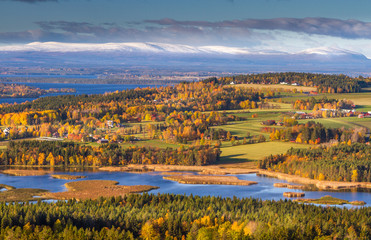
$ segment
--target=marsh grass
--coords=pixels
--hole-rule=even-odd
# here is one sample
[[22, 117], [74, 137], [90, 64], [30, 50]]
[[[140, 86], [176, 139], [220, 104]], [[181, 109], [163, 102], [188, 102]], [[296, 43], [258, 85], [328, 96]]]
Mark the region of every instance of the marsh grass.
[[70, 174], [54, 174], [50, 176], [57, 179], [72, 180], [80, 179], [85, 178], [87, 177], [85, 176], [69, 175]]
[[22, 170], [12, 169], [8, 169], [1, 172], [4, 174], [6, 174], [16, 176], [39, 176], [46, 175], [50, 173], [49, 171], [37, 170]]
[[50, 193], [50, 192], [43, 195], [43, 197], [50, 199], [72, 199], [74, 198], [79, 200], [84, 199], [96, 199], [99, 197], [103, 197], [122, 196], [126, 194], [133, 193], [140, 193], [148, 191], [159, 188], [155, 186], [143, 185], [126, 186], [124, 185], [117, 185], [118, 183], [117, 181], [109, 180], [85, 180], [81, 181], [78, 181], [66, 183], [65, 185], [68, 191], [64, 192]]
[[187, 184], [202, 184], [223, 185], [239, 185], [248, 186], [250, 185], [257, 184], [257, 182], [244, 180], [241, 180], [234, 176], [213, 176], [209, 175], [205, 176], [201, 175], [189, 175], [184, 175], [165, 176], [162, 178], [168, 180], [177, 181], [178, 183]]
[[[47, 190], [40, 189], [26, 188], [20, 188], [18, 189], [14, 188], [12, 189], [6, 188], [10, 190], [8, 190], [0, 192], [0, 201], [3, 202], [19, 202], [34, 201], [38, 199], [44, 199], [42, 198], [36, 198], [33, 196], [38, 196], [47, 192]], [[10, 187], [12, 186], [7, 186]]]

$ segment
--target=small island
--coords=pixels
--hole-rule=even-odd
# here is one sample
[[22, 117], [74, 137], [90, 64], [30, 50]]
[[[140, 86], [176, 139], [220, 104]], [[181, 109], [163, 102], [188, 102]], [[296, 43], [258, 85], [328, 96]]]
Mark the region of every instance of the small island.
[[71, 175], [67, 174], [53, 174], [50, 176], [56, 179], [72, 180], [81, 179], [86, 178], [86, 176]]
[[215, 176], [207, 175], [209, 176], [191, 175], [176, 175], [174, 176], [164, 176], [163, 179], [175, 181], [182, 184], [203, 184], [224, 185], [240, 185], [247, 186], [255, 184], [257, 184], [257, 182], [244, 180], [241, 180], [234, 176]]
[[297, 189], [303, 189], [306, 187], [303, 185], [297, 185], [286, 183], [274, 183], [274, 185], [273, 186], [278, 188], [282, 188]]
[[85, 180], [81, 181], [71, 182], [64, 184], [69, 191], [63, 192], [59, 192], [53, 193], [49, 192], [42, 195], [42, 197], [49, 199], [59, 199], [57, 200], [73, 199], [74, 198], [79, 200], [86, 199], [96, 199], [99, 197], [111, 197], [122, 196], [126, 194], [133, 193], [138, 193], [147, 192], [154, 189], [158, 189], [160, 187], [145, 185], [132, 185], [134, 186], [118, 185], [118, 181], [108, 180]]
[[319, 199], [298, 199], [292, 200], [296, 202], [307, 203], [319, 204], [330, 205], [341, 205], [346, 204], [359, 205], [363, 205], [367, 204], [363, 201], [355, 201], [349, 202], [349, 201], [333, 197], [329, 195], [325, 195], [327, 196], [322, 197]]
[[46, 175], [50, 173], [49, 171], [39, 170], [22, 170], [12, 169], [8, 169], [3, 171], [0, 173], [16, 176], [39, 176]]
[[75, 93], [76, 91], [75, 89], [71, 88], [64, 88], [56, 89], [58, 88], [42, 89], [25, 85], [21, 84], [10, 84], [0, 83], [0, 98], [26, 98], [24, 97], [33, 98], [38, 97], [46, 94], [55, 93]]
[[290, 197], [288, 198], [297, 197], [304, 197], [305, 195], [305, 193], [301, 192], [284, 192], [283, 195], [285, 197]]

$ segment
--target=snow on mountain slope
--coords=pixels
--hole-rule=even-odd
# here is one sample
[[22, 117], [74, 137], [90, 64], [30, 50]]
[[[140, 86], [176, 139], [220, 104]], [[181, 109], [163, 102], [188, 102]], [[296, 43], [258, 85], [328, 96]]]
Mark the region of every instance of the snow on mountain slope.
[[324, 47], [307, 49], [296, 53], [292, 53], [278, 52], [273, 50], [255, 51], [245, 48], [222, 46], [201, 46], [197, 47], [193, 46], [177, 44], [153, 43], [148, 42], [146, 43], [139, 42], [123, 43], [72, 43], [50, 42], [34, 42], [28, 44], [18, 45], [0, 46], [0, 51], [5, 52], [59, 52], [63, 53], [74, 52], [115, 52], [142, 53], [165, 54], [193, 54], [197, 55], [201, 54], [234, 55], [311, 55], [313, 54], [323, 56], [343, 56], [347, 55], [360, 56], [364, 56], [361, 54], [344, 49]]

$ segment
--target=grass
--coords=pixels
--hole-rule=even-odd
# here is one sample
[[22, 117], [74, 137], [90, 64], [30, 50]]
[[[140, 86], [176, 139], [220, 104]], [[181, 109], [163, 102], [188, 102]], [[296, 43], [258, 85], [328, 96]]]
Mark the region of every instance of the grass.
[[221, 149], [222, 153], [221, 158], [221, 163], [226, 163], [246, 161], [251, 160], [255, 161], [261, 159], [272, 154], [277, 154], [286, 153], [291, 147], [296, 148], [309, 148], [310, 145], [299, 144], [288, 142], [279, 142], [273, 141], [275, 142], [266, 142], [262, 143], [252, 144], [233, 146], [229, 143], [223, 143]]
[[247, 137], [247, 133], [250, 132], [251, 135], [261, 134], [260, 130], [262, 126], [261, 124], [256, 121], [248, 120], [250, 121], [237, 122], [231, 123], [227, 125], [213, 127], [213, 128], [218, 129], [222, 129], [226, 131], [229, 131], [232, 135], [237, 136], [240, 138]]
[[171, 148], [176, 148], [180, 147], [181, 144], [173, 143], [168, 143], [159, 139], [154, 139], [152, 140], [144, 140], [138, 141], [133, 144], [134, 143], [123, 143], [122, 146], [127, 147], [135, 145], [135, 146], [142, 147], [146, 147]]
[[362, 92], [358, 93], [344, 93], [324, 94], [319, 94], [315, 96], [300, 97], [300, 99], [307, 99], [313, 97], [317, 99], [322, 99], [320, 98], [326, 97], [329, 99], [345, 99], [353, 101], [355, 105], [356, 104], [358, 106], [370, 107], [371, 105], [371, 92]]
[[323, 125], [328, 128], [339, 128], [344, 127], [347, 129], [356, 127], [357, 126], [353, 124], [348, 122], [341, 118], [321, 118], [319, 119], [305, 119], [297, 121], [300, 123], [305, 123], [311, 121], [317, 122], [322, 124]]
[[[230, 133], [241, 138], [247, 137], [247, 132], [249, 132], [251, 136], [252, 135], [258, 135], [262, 134], [267, 137], [270, 135], [267, 133], [262, 133], [260, 129], [264, 127], [265, 126], [260, 123], [265, 120], [275, 120], [277, 121], [283, 119], [284, 115], [282, 113], [278, 112], [274, 112], [270, 111], [272, 112], [266, 112], [258, 114], [258, 118], [251, 118], [245, 121], [231, 122], [229, 124], [221, 126], [216, 126], [212, 128], [219, 129], [221, 129], [232, 132]], [[274, 127], [278, 127], [276, 126], [271, 126]], [[240, 114], [235, 114], [238, 115]]]
[[309, 121], [313, 121], [318, 122], [329, 128], [338, 128], [345, 127], [346, 129], [359, 127], [362, 126], [371, 129], [371, 119], [369, 118], [348, 117], [345, 117], [341, 118], [329, 118], [313, 119], [309, 119], [299, 120], [299, 123], [305, 123]]
[[357, 126], [361, 126], [371, 129], [371, 119], [369, 118], [352, 118], [348, 117], [350, 118], [342, 118], [341, 120], [354, 125]]

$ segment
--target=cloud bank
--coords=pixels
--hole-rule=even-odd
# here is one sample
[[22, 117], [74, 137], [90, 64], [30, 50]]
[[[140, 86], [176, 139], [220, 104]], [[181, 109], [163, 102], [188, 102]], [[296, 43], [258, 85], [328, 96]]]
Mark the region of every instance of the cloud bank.
[[122, 25], [114, 23], [107, 23], [95, 24], [87, 22], [59, 21], [40, 21], [35, 23], [36, 27], [27, 31], [11, 32], [0, 32], [0, 44], [8, 44], [38, 42], [92, 43], [153, 42], [171, 44], [181, 44], [193, 46], [217, 46], [244, 47], [258, 51], [262, 50], [296, 52], [310, 48], [325, 47], [338, 47], [360, 52], [371, 58], [371, 46], [369, 42], [371, 38], [371, 22], [365, 22], [357, 20], [347, 20], [327, 18], [288, 18], [235, 20], [227, 21], [180, 21], [173, 19], [165, 18], [156, 20], [150, 20]]
[[[178, 21], [174, 19], [165, 18], [157, 20], [147, 20], [137, 23], [123, 26], [112, 23], [94, 24], [86, 22], [58, 21], [40, 21], [35, 23], [39, 28], [21, 32], [0, 32], [0, 42], [9, 41], [20, 42], [43, 41], [82, 42], [112, 42], [135, 41], [151, 41], [173, 43], [179, 43], [199, 45], [208, 43], [215, 44], [219, 44], [223, 43], [236, 45], [249, 44], [247, 45], [258, 44], [259, 40], [270, 38], [276, 38], [276, 31], [284, 31], [298, 34], [319, 35], [342, 38], [343, 39], [371, 39], [371, 22], [365, 22], [357, 20], [347, 20], [327, 18], [286, 18], [264, 19], [251, 19], [211, 22], [213, 21]], [[31, 2], [48, 0], [19, 0]]]
[[177, 27], [189, 27], [210, 28], [214, 29], [231, 28], [249, 29], [268, 30], [281, 30], [295, 32], [332, 36], [344, 38], [362, 38], [371, 39], [371, 22], [365, 22], [351, 19], [347, 20], [328, 18], [285, 18], [263, 19], [254, 19], [238, 20], [214, 22], [206, 21], [178, 21], [173, 19], [165, 18], [166, 19], [154, 20], [148, 20], [145, 22], [159, 25]]

